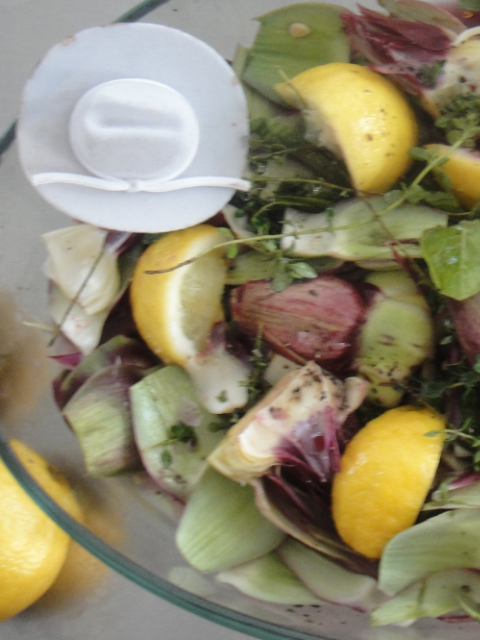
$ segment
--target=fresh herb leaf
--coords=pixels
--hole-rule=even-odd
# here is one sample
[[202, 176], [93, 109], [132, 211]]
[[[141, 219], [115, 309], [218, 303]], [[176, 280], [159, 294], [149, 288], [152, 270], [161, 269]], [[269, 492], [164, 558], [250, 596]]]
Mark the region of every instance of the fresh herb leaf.
[[164, 449], [161, 453], [161, 462], [163, 466], [163, 467], [168, 468], [171, 466], [173, 459], [172, 461], [172, 456], [170, 452], [169, 451]]
[[436, 87], [438, 80], [442, 73], [445, 64], [445, 60], [438, 60], [430, 65], [426, 64], [422, 64], [417, 74], [417, 78], [422, 84], [428, 88], [432, 88]]
[[286, 266], [287, 272], [295, 279], [302, 279], [307, 278], [309, 279], [317, 277], [317, 273], [307, 262], [289, 262]]
[[[182, 443], [189, 446], [191, 449], [195, 449], [198, 445], [198, 439], [197, 434], [194, 428], [182, 422], [178, 422], [169, 428], [167, 434], [167, 438], [160, 444], [164, 446], [177, 443]], [[163, 457], [162, 453], [162, 462], [164, 462]]]
[[480, 291], [480, 253], [478, 249], [480, 245], [480, 220], [473, 221], [463, 221], [453, 226], [445, 228], [439, 227], [427, 230], [423, 235], [421, 242], [422, 254], [428, 266], [433, 282], [441, 294], [458, 300], [462, 300], [474, 295]]
[[454, 144], [464, 135], [466, 131], [469, 131], [469, 136], [462, 141], [461, 147], [474, 147], [476, 137], [480, 131], [480, 95], [472, 92], [463, 94], [458, 94], [442, 109], [440, 118], [436, 121], [435, 125], [440, 128], [445, 130], [447, 140], [450, 144]]

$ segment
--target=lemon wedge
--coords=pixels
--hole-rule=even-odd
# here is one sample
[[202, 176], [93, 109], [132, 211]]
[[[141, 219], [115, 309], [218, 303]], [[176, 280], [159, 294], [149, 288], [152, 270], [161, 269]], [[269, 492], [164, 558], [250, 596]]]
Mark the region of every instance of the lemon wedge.
[[437, 470], [444, 439], [442, 432], [445, 426], [445, 420], [431, 408], [419, 408], [411, 406], [403, 406], [389, 410], [370, 422], [355, 435], [347, 447], [341, 461], [341, 470], [334, 476], [332, 492], [332, 513], [338, 532], [345, 542], [358, 552], [370, 558], [379, 558], [387, 542], [395, 535], [413, 525], [422, 507]]
[[222, 336], [224, 314], [221, 302], [226, 278], [227, 268], [221, 248], [214, 248], [225, 239], [216, 227], [204, 224], [169, 233], [148, 247], [139, 260], [132, 278], [130, 293], [133, 317], [138, 331], [151, 350], [167, 364], [178, 364], [190, 373], [201, 401], [211, 413], [227, 413], [247, 403], [246, 381], [248, 377], [248, 367], [227, 351]]
[[386, 78], [362, 66], [349, 63], [333, 62], [304, 71], [287, 82], [276, 84], [275, 89], [288, 104], [302, 110], [307, 129], [307, 140], [318, 146], [325, 147], [343, 159], [348, 169], [353, 186], [361, 193], [384, 193], [404, 174], [410, 164], [409, 149], [417, 143], [418, 129], [414, 114], [403, 94]]
[[[49, 518], [17, 482], [2, 462], [0, 468], [0, 507], [2, 514], [0, 521], [0, 581], [1, 587], [0, 610], [0, 622], [12, 617], [32, 604], [46, 592], [55, 581], [64, 563], [71, 539], [62, 529]], [[27, 470], [48, 494], [66, 511], [78, 520], [82, 520], [82, 512], [73, 492], [65, 479], [38, 454], [19, 441], [13, 440], [9, 444]]]
[[448, 152], [448, 158], [438, 171], [443, 173], [449, 178], [451, 191], [462, 205], [469, 209], [473, 207], [480, 198], [480, 152], [470, 149], [459, 148], [452, 150], [448, 145], [434, 144], [425, 146], [428, 149], [436, 151], [437, 155]]

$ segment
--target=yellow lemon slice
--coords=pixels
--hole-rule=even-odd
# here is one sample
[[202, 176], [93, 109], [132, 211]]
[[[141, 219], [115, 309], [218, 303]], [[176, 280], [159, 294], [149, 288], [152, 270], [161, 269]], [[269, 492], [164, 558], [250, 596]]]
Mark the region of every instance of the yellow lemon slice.
[[[67, 553], [70, 540], [69, 536], [44, 513], [17, 482], [3, 463], [0, 463], [0, 580], [1, 593], [0, 602], [0, 622], [12, 617], [32, 604], [46, 592], [56, 579], [62, 567]], [[74, 494], [65, 479], [39, 455], [20, 442], [12, 440], [10, 444], [18, 457], [27, 470], [50, 496], [65, 510], [76, 519], [81, 520], [82, 514]]]
[[297, 75], [289, 81], [275, 85], [276, 89], [287, 103], [302, 110], [307, 128], [307, 137], [313, 144], [326, 147], [345, 161], [353, 184], [357, 191], [367, 193], [384, 193], [407, 171], [411, 161], [408, 151], [417, 142], [418, 128], [414, 114], [404, 96], [389, 80], [365, 67], [353, 64], [337, 62], [312, 68]]
[[[227, 267], [223, 255], [223, 250], [214, 248], [225, 239], [216, 228], [208, 225], [199, 225], [190, 228], [172, 232], [164, 236], [145, 251], [137, 264], [131, 283], [131, 302], [134, 321], [142, 337], [150, 348], [166, 363], [174, 363], [186, 369], [192, 378], [199, 398], [206, 408], [214, 414], [227, 413], [246, 404], [248, 397], [246, 383], [249, 371], [247, 365], [228, 352], [225, 344], [219, 336], [215, 337], [215, 325], [225, 319], [221, 301], [225, 284]], [[190, 260], [189, 264], [164, 273], [152, 274], [148, 271], [164, 271]], [[203, 252], [209, 252], [197, 259]]]
[[432, 149], [436, 150], [438, 155], [448, 151], [449, 153], [447, 162], [438, 169], [449, 177], [451, 185], [451, 190], [461, 204], [467, 208], [472, 208], [480, 198], [480, 153], [474, 150], [468, 149], [456, 149], [452, 151], [449, 146], [437, 144], [433, 145], [426, 145], [426, 149]]
[[[347, 447], [341, 461], [341, 470], [334, 477], [332, 493], [332, 513], [338, 532], [345, 542], [358, 552], [370, 558], [379, 558], [387, 542], [395, 535], [413, 525], [422, 507], [438, 466], [444, 438], [441, 432], [445, 426], [443, 418], [432, 409], [403, 406], [389, 410], [370, 422], [356, 434]], [[426, 433], [439, 431], [437, 435], [427, 437]]]
[[139, 260], [132, 279], [130, 294], [134, 321], [142, 337], [155, 354], [167, 363], [174, 363], [184, 367], [190, 358], [203, 351], [208, 345], [208, 340], [213, 325], [224, 317], [221, 301], [226, 275], [226, 266], [221, 249], [212, 251], [187, 265], [165, 273], [149, 275], [148, 271], [165, 271], [208, 251], [225, 239], [214, 226], [200, 225], [167, 234], [148, 247]]

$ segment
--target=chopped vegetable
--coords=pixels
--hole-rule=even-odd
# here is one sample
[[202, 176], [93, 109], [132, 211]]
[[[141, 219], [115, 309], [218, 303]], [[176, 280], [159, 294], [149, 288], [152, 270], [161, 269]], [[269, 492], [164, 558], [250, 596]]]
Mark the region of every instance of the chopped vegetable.
[[[46, 236], [52, 313], [56, 323], [54, 339], [62, 332], [74, 344], [52, 357], [68, 368], [54, 381], [55, 400], [77, 435], [89, 475], [146, 472], [156, 490], [173, 498], [183, 512], [175, 538], [181, 555], [198, 571], [219, 572], [219, 580], [263, 601], [291, 604], [330, 602], [369, 612], [372, 625], [408, 624], [421, 617], [480, 618], [480, 293], [479, 232], [480, 66], [479, 15], [464, 23], [465, 14], [418, 0], [380, 0], [384, 13], [362, 7], [355, 13], [323, 3], [300, 3], [260, 16], [260, 29], [251, 48], [238, 47], [233, 66], [245, 90], [250, 117], [249, 192], [238, 192], [210, 223], [158, 236], [122, 234], [79, 225]], [[113, 317], [124, 319], [120, 330]]]
[[310, 591], [280, 559], [275, 553], [270, 553], [258, 559], [219, 573], [216, 579], [221, 582], [233, 585], [242, 592], [252, 597], [262, 600], [281, 604], [300, 605], [319, 605], [324, 602]]
[[350, 53], [349, 41], [343, 36], [340, 15], [346, 9], [329, 4], [313, 3], [299, 3], [299, 4], [275, 10], [258, 18], [260, 28], [253, 46], [249, 52], [243, 76], [244, 81], [271, 100], [276, 101], [281, 100], [273, 87], [284, 77], [292, 77], [302, 71], [317, 65], [337, 61], [347, 61]]
[[185, 501], [190, 495], [206, 468], [206, 458], [222, 438], [222, 433], [211, 429], [217, 422], [216, 416], [210, 413], [202, 406], [197, 397], [190, 377], [180, 368], [173, 364], [151, 373], [132, 386], [130, 392], [135, 440], [145, 468], [159, 486], [179, 500]]
[[206, 471], [191, 497], [182, 516], [176, 535], [176, 540], [179, 550], [193, 567], [203, 572], [209, 572], [225, 570], [263, 556], [277, 547], [285, 539], [285, 534], [262, 516], [255, 506], [253, 490], [249, 485], [243, 486], [229, 479], [210, 468]]

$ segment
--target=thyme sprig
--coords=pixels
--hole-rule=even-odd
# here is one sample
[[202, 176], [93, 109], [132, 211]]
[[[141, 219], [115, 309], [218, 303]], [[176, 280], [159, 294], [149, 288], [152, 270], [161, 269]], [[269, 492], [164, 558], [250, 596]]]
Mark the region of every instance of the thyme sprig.
[[[453, 363], [445, 363], [436, 370], [436, 380], [425, 379], [418, 374], [412, 378], [406, 391], [413, 395], [419, 403], [428, 404], [447, 417], [449, 421], [448, 428], [443, 431], [447, 437], [446, 442], [453, 443], [457, 442], [471, 452], [474, 466], [480, 465], [480, 400], [478, 392], [480, 388], [480, 355], [472, 366], [463, 358]], [[457, 424], [452, 423], [449, 406], [453, 401], [458, 409], [454, 413], [457, 417]], [[451, 340], [455, 340], [455, 336], [451, 336]], [[434, 435], [433, 431], [426, 435]]]
[[[418, 190], [423, 180], [432, 172], [441, 168], [447, 161], [452, 152], [461, 147], [464, 142], [480, 132], [480, 128], [476, 122], [466, 122], [463, 132], [449, 148], [439, 153], [434, 150], [429, 150], [417, 147], [412, 148], [410, 152], [413, 158], [426, 161], [426, 165], [418, 174], [409, 186], [403, 185], [401, 191], [389, 192], [393, 195], [392, 202], [379, 212], [373, 212], [371, 218], [347, 225], [334, 228], [338, 230], [349, 230], [362, 226], [380, 218], [407, 202], [414, 201], [417, 196]], [[187, 260], [163, 270], [149, 270], [144, 273], [151, 275], [162, 274], [174, 271], [179, 268], [190, 265], [215, 249], [223, 248], [228, 250], [232, 247], [241, 245], [252, 246], [274, 240], [302, 235], [321, 233], [329, 230], [332, 226], [321, 227], [305, 230], [293, 230], [288, 232], [272, 234], [267, 233], [245, 238], [234, 238], [218, 244], [214, 247], [206, 250]], [[274, 203], [265, 204], [265, 210]], [[361, 194], [364, 196], [376, 194]]]

